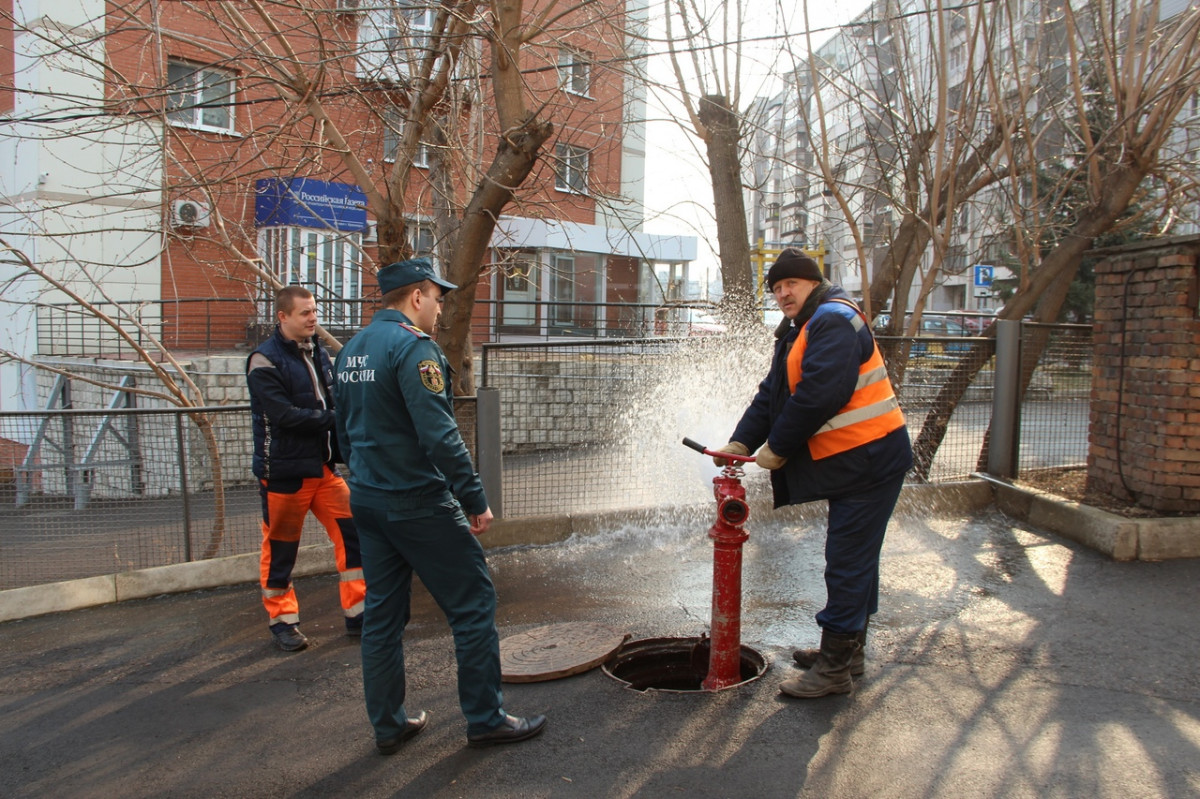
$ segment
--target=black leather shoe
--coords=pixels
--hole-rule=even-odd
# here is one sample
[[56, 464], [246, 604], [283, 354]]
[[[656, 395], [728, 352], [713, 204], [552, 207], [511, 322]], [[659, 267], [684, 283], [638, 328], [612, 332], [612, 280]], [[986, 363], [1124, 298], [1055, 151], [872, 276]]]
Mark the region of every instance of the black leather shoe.
[[353, 637], [361, 637], [363, 628], [363, 613], [353, 617], [346, 617], [345, 624], [347, 635]]
[[304, 650], [308, 645], [308, 639], [301, 633], [296, 625], [281, 624], [270, 627], [276, 646], [281, 650], [289, 652]]
[[403, 730], [397, 736], [384, 739], [377, 739], [376, 746], [379, 753], [386, 756], [394, 754], [405, 742], [419, 734], [426, 727], [428, 720], [428, 714], [422, 710], [416, 717], [406, 719], [406, 724]]
[[542, 732], [546, 724], [546, 716], [540, 715], [524, 718], [506, 715], [504, 722], [489, 731], [468, 736], [468, 746], [478, 748], [527, 740], [536, 736]]

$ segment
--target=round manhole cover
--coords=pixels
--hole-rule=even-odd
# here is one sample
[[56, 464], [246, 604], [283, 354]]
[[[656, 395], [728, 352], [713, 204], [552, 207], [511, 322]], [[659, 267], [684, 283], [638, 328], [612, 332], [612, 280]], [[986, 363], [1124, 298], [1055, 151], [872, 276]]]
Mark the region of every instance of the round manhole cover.
[[500, 655], [503, 681], [511, 683], [546, 681], [584, 672], [601, 664], [620, 648], [629, 635], [602, 624], [581, 622], [547, 625], [500, 640]]

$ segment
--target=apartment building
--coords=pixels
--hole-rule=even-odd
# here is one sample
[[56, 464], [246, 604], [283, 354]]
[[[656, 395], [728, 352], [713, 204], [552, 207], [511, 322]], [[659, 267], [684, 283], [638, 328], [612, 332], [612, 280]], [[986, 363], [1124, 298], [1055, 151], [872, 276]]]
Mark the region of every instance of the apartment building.
[[[754, 110], [752, 158], [747, 170], [749, 227], [752, 238], [773, 246], [825, 247], [830, 277], [860, 297], [896, 243], [905, 213], [920, 215], [933, 234], [926, 238], [919, 274], [907, 291], [907, 308], [988, 312], [1002, 304], [998, 285], [1016, 282], [1021, 246], [1035, 246], [1040, 230], [1023, 215], [1036, 208], [1047, 227], [1064, 202], [1053, 182], [1079, 162], [1071, 143], [1072, 118], [1079, 110], [1071, 101], [1068, 26], [1061, 4], [1031, 0], [999, 6], [957, 7], [940, 11], [916, 0], [878, 0], [780, 78], [784, 88], [774, 96], [760, 99]], [[999, 107], [1033, 132], [1017, 146], [1032, 148], [1020, 156], [1044, 171], [1035, 178], [1013, 180], [1007, 177], [1013, 134], [992, 139]], [[1165, 151], [1176, 164], [1195, 163], [1200, 98], [1194, 95]], [[1200, 213], [1194, 194], [1177, 200], [1170, 233], [1192, 232]], [[934, 184], [951, 195], [948, 215], [932, 215], [927, 204]], [[1158, 7], [1158, 20], [1168, 20], [1188, 9], [1186, 0], [1173, 0]], [[1118, 29], [1129, 22], [1131, 4], [1112, 10]], [[1079, 11], [1075, 36], [1086, 38], [1089, 16]]]
[[[408, 0], [307, 0], [265, 4], [265, 17], [240, 4], [83, 0], [0, 0], [0, 112], [7, 120], [0, 138], [0, 230], [11, 256], [3, 264], [3, 338], [18, 359], [106, 356], [125, 349], [110, 328], [77, 310], [81, 301], [124, 322], [135, 338], [154, 336], [176, 350], [246, 347], [272, 322], [265, 272], [315, 291], [326, 326], [349, 334], [368, 318], [383, 226], [401, 225], [408, 251], [443, 258], [453, 224], [503, 141], [490, 75], [496, 63], [486, 40], [486, 14], [467, 20], [439, 14], [439, 5]], [[614, 332], [606, 303], [658, 302], [656, 270], [684, 268], [696, 256], [694, 238], [648, 234], [641, 227], [645, 167], [644, 92], [621, 67], [641, 54], [636, 29], [645, 17], [644, 5], [607, 0], [564, 10], [522, 49], [516, 72], [526, 107], [554, 126], [539, 162], [498, 221], [477, 293], [475, 329], [491, 339], [512, 335], [605, 335]], [[0, 409], [32, 405], [30, 370], [13, 361], [0, 367]], [[445, 88], [426, 108], [439, 80]]]

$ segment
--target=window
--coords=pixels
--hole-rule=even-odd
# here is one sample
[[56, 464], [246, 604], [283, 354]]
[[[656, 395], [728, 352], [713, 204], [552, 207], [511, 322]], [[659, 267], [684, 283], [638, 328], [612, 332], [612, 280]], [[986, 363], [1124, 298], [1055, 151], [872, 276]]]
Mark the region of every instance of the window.
[[552, 326], [565, 327], [573, 325], [575, 321], [575, 264], [574, 257], [555, 255], [551, 257], [551, 267], [549, 291], [552, 304], [549, 311], [549, 321]]
[[393, 4], [380, 3], [367, 10], [361, 18], [358, 34], [359, 49], [357, 63], [357, 74], [362, 78], [384, 82], [397, 82], [408, 76], [430, 47], [434, 20], [434, 6], [419, 4], [410, 0], [401, 0]]
[[194, 129], [228, 132], [234, 131], [234, 115], [231, 104], [236, 92], [234, 76], [228, 71], [194, 65], [183, 61], [169, 60], [167, 68], [168, 92], [167, 101], [168, 121], [173, 124]]
[[428, 257], [437, 262], [436, 251], [436, 240], [432, 227], [426, 224], [410, 223], [408, 230], [409, 241], [414, 257]]
[[[388, 110], [384, 115], [383, 157], [385, 162], [394, 163], [397, 157], [400, 143], [400, 127], [403, 123], [398, 112], [394, 110]], [[412, 166], [427, 169], [430, 165], [429, 159], [430, 155], [429, 146], [421, 141], [413, 158]]]
[[588, 96], [590, 88], [590, 68], [586, 54], [570, 49], [564, 48], [559, 50], [558, 61], [559, 84], [565, 91], [582, 96]]
[[952, 46], [949, 57], [949, 65], [952, 71], [956, 71], [961, 70], [964, 66], [966, 58], [966, 47], [962, 44]]
[[[321, 323], [328, 327], [357, 327], [361, 320], [361, 298], [362, 294], [360, 234], [288, 226], [261, 229], [259, 251], [264, 261], [282, 283], [303, 285], [312, 292], [317, 302]], [[269, 319], [273, 316], [268, 304], [263, 319]]]
[[555, 188], [561, 191], [582, 194], [587, 194], [588, 151], [582, 148], [563, 144], [558, 144], [555, 151], [557, 162]]

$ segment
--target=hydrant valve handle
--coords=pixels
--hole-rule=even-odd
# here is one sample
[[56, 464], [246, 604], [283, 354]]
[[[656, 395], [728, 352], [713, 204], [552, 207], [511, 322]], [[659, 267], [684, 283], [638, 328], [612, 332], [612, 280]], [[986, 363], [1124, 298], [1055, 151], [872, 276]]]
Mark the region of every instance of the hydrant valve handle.
[[743, 456], [727, 452], [711, 450], [707, 448], [703, 445], [689, 438], [685, 437], [681, 442], [686, 446], [706, 455], [723, 458], [731, 462], [742, 462], [751, 463], [757, 459], [753, 456]]

